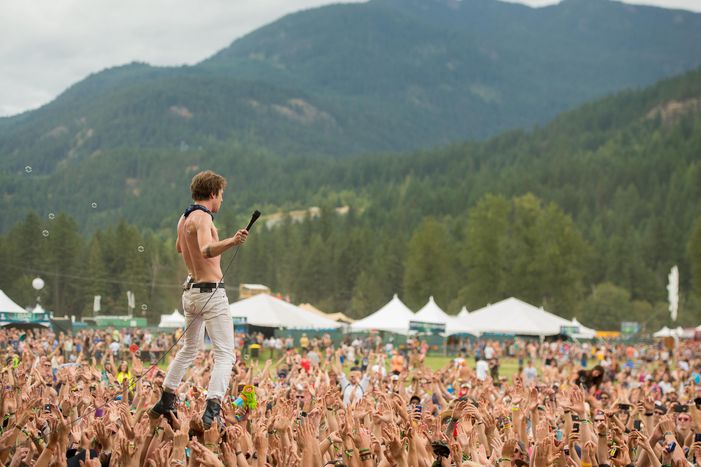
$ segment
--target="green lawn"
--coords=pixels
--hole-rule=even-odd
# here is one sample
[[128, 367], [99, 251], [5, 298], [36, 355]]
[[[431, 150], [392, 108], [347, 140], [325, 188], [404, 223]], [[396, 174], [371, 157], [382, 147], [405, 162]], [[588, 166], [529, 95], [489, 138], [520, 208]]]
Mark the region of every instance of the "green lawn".
[[[510, 379], [518, 370], [518, 360], [514, 358], [502, 358], [499, 374]], [[425, 365], [432, 370], [438, 370], [446, 367], [454, 357], [438, 356], [427, 356], [425, 360]], [[261, 369], [266, 361], [262, 359], [253, 361], [258, 369]], [[474, 358], [469, 358], [468, 361], [470, 368], [475, 369], [475, 363]], [[168, 365], [166, 362], [161, 362], [158, 367], [165, 371]], [[540, 366], [541, 362], [538, 360], [536, 363], [536, 368]], [[348, 372], [348, 366], [344, 369]]]
[[[514, 358], [503, 358], [499, 361], [501, 362], [499, 373], [500, 376], [505, 376], [510, 378], [518, 371], [518, 360]], [[434, 370], [445, 368], [454, 357], [436, 356], [427, 356], [425, 360], [426, 366]], [[474, 358], [468, 358], [468, 364], [473, 370], [475, 367], [475, 363]], [[540, 366], [540, 361], [536, 362], [536, 367]]]

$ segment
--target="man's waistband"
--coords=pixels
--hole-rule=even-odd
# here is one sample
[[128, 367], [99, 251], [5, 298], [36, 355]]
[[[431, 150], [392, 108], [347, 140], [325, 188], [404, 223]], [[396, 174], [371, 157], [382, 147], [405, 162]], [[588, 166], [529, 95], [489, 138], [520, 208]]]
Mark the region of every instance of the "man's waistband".
[[205, 292], [210, 292], [215, 289], [224, 289], [224, 282], [215, 283], [217, 282], [199, 282], [190, 284], [189, 288], [190, 290], [197, 289], [200, 293]]

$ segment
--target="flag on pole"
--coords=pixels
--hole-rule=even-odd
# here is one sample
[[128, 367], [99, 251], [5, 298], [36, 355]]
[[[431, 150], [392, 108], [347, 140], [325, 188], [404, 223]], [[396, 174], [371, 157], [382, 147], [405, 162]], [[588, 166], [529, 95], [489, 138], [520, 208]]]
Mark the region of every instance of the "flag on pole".
[[679, 275], [678, 268], [675, 264], [672, 268], [668, 277], [669, 281], [667, 286], [670, 316], [672, 321], [676, 322], [678, 312], [679, 292]]
[[94, 296], [94, 300], [93, 309], [94, 313], [97, 313], [101, 311], [101, 297], [100, 295], [96, 295]]
[[130, 311], [134, 309], [135, 307], [135, 297], [133, 292], [131, 291], [127, 291], [128, 307]]

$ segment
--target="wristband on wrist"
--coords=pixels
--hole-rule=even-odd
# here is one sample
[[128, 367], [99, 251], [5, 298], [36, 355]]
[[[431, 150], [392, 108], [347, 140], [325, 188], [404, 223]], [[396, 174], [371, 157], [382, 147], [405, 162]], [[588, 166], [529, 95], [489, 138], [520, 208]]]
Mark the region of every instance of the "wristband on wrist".
[[498, 460], [499, 463], [504, 462], [509, 462], [510, 464], [511, 460], [510, 458], [502, 457]]

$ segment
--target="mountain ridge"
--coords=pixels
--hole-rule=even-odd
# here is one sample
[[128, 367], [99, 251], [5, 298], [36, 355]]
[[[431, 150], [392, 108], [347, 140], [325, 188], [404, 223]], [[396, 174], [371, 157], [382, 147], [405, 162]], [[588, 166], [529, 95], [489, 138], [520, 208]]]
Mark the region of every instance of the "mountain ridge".
[[215, 141], [238, 140], [241, 144], [260, 145], [278, 154], [316, 154], [343, 156], [361, 153], [409, 151], [471, 139], [483, 139], [509, 129], [543, 124], [558, 113], [581, 103], [626, 88], [636, 88], [701, 65], [701, 52], [692, 45], [701, 42], [701, 14], [622, 4], [605, 0], [595, 2], [572, 0], [540, 9], [490, 0], [450, 2], [408, 0], [374, 0], [367, 3], [330, 5], [288, 15], [239, 39], [212, 56], [192, 66], [160, 67], [134, 63], [97, 72], [72, 86], [45, 107], [10, 118], [0, 118], [0, 154], [12, 170], [19, 171], [27, 164], [46, 174], [63, 161], [115, 148], [179, 150], [180, 146], [203, 147]]

